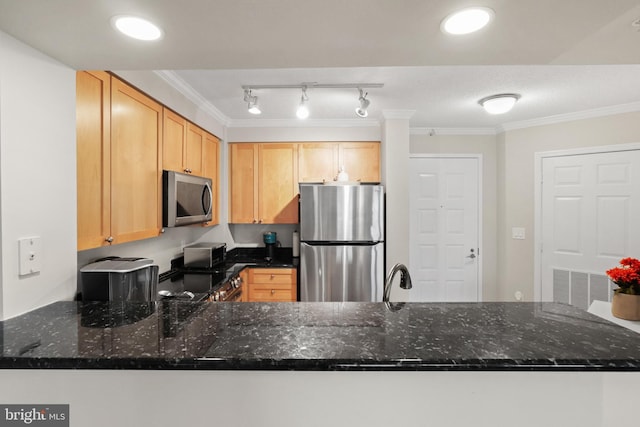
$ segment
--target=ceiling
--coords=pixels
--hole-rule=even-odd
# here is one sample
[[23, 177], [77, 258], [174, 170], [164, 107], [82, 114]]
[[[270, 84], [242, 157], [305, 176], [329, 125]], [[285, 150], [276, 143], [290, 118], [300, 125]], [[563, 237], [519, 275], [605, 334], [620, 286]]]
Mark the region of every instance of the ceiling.
[[[186, 84], [224, 115], [231, 126], [297, 122], [294, 111], [300, 97], [300, 90], [255, 90], [264, 113], [257, 118], [247, 113], [241, 85], [324, 83], [385, 83], [383, 88], [368, 89], [371, 106], [368, 120], [355, 117], [358, 93], [356, 89], [309, 89], [311, 120], [352, 123], [378, 121], [384, 110], [414, 110], [409, 124], [415, 128], [497, 128], [512, 123], [534, 120], [546, 117], [626, 105], [627, 109], [640, 110], [640, 0], [332, 0], [314, 1], [292, 0], [19, 0], [0, 0], [0, 29], [75, 69], [142, 70], [167, 70], [162, 74], [175, 84]], [[440, 22], [448, 13], [470, 5], [488, 6], [496, 12], [493, 24], [473, 35], [453, 37], [440, 32]], [[112, 30], [110, 17], [121, 14], [135, 14], [155, 21], [166, 32], [162, 40], [150, 43], [130, 40]], [[501, 92], [517, 92], [523, 96], [512, 112], [501, 116], [491, 116], [480, 110], [477, 99]]]

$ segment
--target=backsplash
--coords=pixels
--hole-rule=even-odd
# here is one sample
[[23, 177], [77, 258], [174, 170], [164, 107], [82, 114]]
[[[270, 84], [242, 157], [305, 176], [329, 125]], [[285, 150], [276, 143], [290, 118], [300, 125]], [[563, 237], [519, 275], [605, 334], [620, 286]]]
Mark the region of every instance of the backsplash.
[[[184, 246], [200, 241], [221, 242], [227, 243], [228, 248], [233, 248], [233, 240], [228, 228], [222, 225], [209, 228], [204, 228], [196, 226], [189, 226], [173, 228], [169, 228], [159, 237], [83, 251], [77, 252], [77, 264], [78, 270], [84, 266], [100, 258], [108, 256], [133, 257], [143, 257], [152, 259], [159, 267], [160, 272], [169, 271], [171, 266], [171, 260], [182, 254]], [[78, 274], [78, 289], [80, 289], [81, 274]]]
[[292, 235], [295, 230], [299, 230], [299, 224], [229, 224], [231, 234], [236, 246], [249, 247], [263, 247], [263, 233], [269, 231], [273, 231], [277, 233], [277, 241], [281, 243], [281, 247], [292, 247]]

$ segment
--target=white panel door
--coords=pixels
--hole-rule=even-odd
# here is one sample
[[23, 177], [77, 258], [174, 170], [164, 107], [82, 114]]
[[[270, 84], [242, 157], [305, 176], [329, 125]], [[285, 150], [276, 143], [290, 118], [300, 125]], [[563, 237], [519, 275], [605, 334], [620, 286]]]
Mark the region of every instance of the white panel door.
[[611, 293], [605, 272], [616, 265], [621, 258], [629, 256], [640, 257], [640, 150], [551, 157], [545, 157], [542, 161], [542, 207], [541, 300], [546, 301], [556, 301], [570, 304], [586, 309], [595, 299], [609, 301]]
[[409, 293], [411, 301], [477, 301], [481, 299], [478, 280], [479, 230], [479, 158], [410, 158], [410, 270], [412, 278], [413, 288]]

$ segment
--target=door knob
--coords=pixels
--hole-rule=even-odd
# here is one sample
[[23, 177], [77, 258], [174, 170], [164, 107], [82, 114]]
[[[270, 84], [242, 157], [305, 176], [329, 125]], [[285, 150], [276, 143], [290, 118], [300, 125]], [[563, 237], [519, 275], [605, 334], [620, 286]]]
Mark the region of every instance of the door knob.
[[472, 259], [476, 258], [476, 256], [474, 252], [474, 249], [470, 249], [471, 254], [466, 257]]

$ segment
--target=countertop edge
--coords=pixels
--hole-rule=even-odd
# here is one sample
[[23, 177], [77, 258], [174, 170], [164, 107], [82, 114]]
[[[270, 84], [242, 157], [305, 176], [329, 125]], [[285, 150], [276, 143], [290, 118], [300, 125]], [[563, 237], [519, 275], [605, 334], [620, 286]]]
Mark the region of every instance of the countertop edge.
[[232, 359], [201, 358], [168, 359], [146, 358], [111, 358], [89, 359], [61, 358], [2, 358], [0, 362], [0, 369], [57, 369], [86, 370], [92, 369], [105, 370], [204, 370], [235, 371], [416, 371], [476, 371], [497, 372], [520, 371], [553, 372], [640, 372], [640, 362], [633, 360], [507, 360], [503, 359], [487, 360], [444, 360], [422, 361], [391, 360], [387, 361], [366, 360], [282, 359], [278, 360], [266, 359], [248, 361]]

